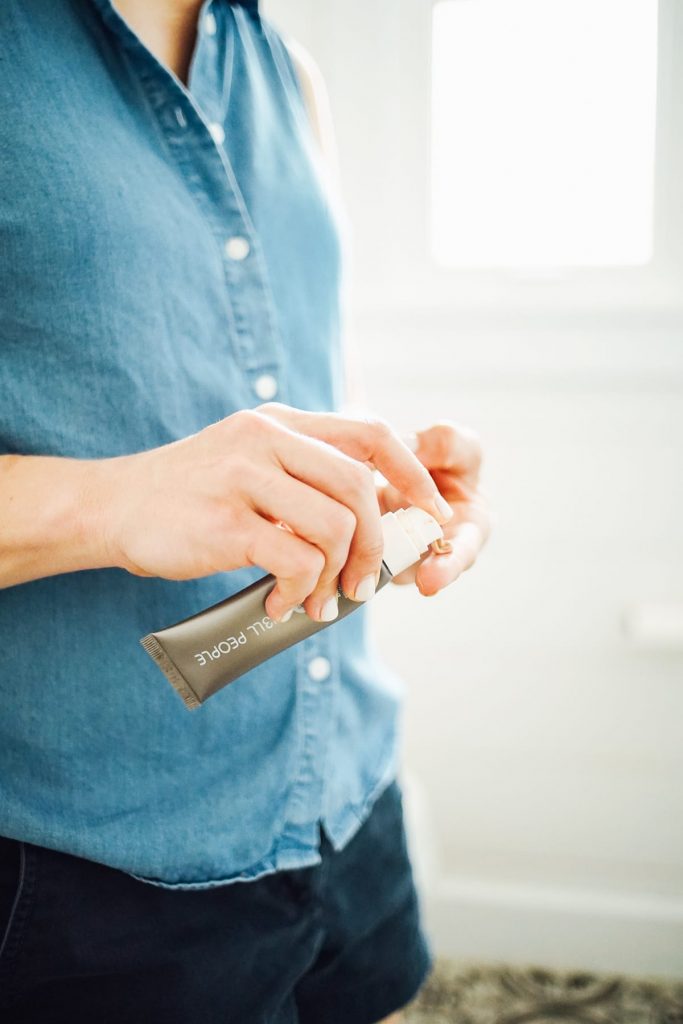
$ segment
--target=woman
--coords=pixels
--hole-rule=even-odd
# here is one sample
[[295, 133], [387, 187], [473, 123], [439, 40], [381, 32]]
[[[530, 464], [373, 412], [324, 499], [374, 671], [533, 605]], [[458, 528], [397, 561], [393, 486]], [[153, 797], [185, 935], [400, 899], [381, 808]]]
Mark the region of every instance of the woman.
[[[408, 446], [382, 421], [343, 415], [340, 293], [343, 288], [342, 219], [325, 158], [329, 133], [319, 79], [306, 56], [261, 19], [257, 3], [216, 0], [6, 0], [0, 11], [0, 44], [5, 52], [2, 121], [7, 143], [0, 159], [0, 274], [5, 298], [0, 323], [0, 686], [2, 690], [0, 844], [0, 1004], [6, 1021], [335, 1022], [379, 1021], [412, 999], [430, 967], [405, 845], [396, 772], [397, 688], [367, 641], [363, 608], [254, 670], [190, 715], [138, 645], [140, 635], [222, 600], [268, 570], [278, 578], [265, 608], [277, 620], [301, 603], [314, 619], [335, 620], [337, 587], [361, 603], [372, 596], [381, 561], [380, 514], [413, 503], [435, 515], [453, 541], [451, 554], [429, 556], [400, 579], [432, 595], [472, 563], [488, 529], [477, 491], [479, 448], [473, 436], [446, 422], [419, 432]], [[377, 489], [371, 466], [380, 469], [389, 484]]]

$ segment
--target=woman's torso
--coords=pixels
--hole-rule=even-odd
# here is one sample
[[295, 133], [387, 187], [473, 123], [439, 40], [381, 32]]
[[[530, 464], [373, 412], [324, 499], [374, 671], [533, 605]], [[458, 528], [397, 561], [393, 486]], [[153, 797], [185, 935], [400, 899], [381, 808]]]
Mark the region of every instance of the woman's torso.
[[[0, 11], [0, 42], [7, 68], [0, 106], [5, 143], [0, 154], [0, 452], [102, 458], [165, 444], [270, 396], [302, 409], [332, 409], [339, 406], [343, 216], [327, 186], [289, 56], [276, 30], [260, 19], [256, 4], [204, 3], [188, 91], [155, 60], [105, 0], [5, 0]], [[134, 577], [120, 570], [89, 571], [44, 579], [0, 592], [0, 834], [66, 850], [166, 884], [205, 885], [317, 861], [318, 820], [339, 846], [355, 832], [373, 799], [394, 774], [398, 680], [373, 655], [363, 610], [279, 655], [224, 690], [199, 711], [190, 714], [138, 644], [141, 636], [235, 593], [261, 573], [246, 569], [183, 583]]]

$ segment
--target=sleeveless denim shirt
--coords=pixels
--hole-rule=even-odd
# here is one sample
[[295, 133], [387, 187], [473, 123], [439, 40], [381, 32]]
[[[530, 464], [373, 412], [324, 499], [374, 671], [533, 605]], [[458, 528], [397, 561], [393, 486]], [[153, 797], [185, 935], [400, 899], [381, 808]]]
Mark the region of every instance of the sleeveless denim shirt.
[[[0, 452], [100, 458], [162, 446], [268, 397], [307, 410], [333, 410], [342, 401], [340, 343], [346, 231], [343, 211], [328, 186], [290, 57], [277, 30], [260, 16], [257, 3], [204, 2], [187, 88], [153, 56], [107, 0], [3, 0], [0, 11], [3, 80], [0, 98]], [[402, 682], [378, 657], [367, 634], [365, 608], [284, 652], [224, 689], [199, 710], [190, 713], [139, 644], [139, 637], [220, 601], [264, 574], [251, 567], [188, 582], [138, 578], [116, 568], [66, 574], [0, 590], [0, 834], [95, 860], [162, 886], [201, 888], [319, 863], [319, 822], [337, 850], [347, 844], [395, 773], [397, 720]]]

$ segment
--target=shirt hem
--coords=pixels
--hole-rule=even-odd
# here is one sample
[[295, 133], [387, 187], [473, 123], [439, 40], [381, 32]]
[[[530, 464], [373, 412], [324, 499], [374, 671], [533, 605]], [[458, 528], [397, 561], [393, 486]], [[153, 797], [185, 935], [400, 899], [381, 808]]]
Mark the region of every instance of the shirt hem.
[[[127, 871], [128, 875], [138, 881], [161, 888], [176, 890], [201, 890], [254, 881], [280, 871], [316, 866], [321, 863], [320, 849], [302, 850], [300, 846], [276, 845], [272, 853], [248, 868], [222, 877], [198, 881], [172, 882]], [[336, 852], [344, 848], [367, 819], [375, 803], [396, 777], [394, 761], [390, 758], [387, 765], [371, 787], [361, 804], [345, 808], [334, 828], [321, 818], [320, 823]]]

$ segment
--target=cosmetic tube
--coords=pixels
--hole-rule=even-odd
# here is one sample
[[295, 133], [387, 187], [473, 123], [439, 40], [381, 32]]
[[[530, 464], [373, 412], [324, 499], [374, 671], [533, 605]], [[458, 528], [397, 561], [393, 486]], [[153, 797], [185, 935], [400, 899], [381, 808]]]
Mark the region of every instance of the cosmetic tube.
[[[338, 621], [359, 608], [362, 602], [353, 601], [338, 590], [338, 615], [334, 620], [323, 622], [311, 619], [300, 605], [286, 622], [272, 620], [265, 611], [265, 600], [276, 583], [275, 576], [268, 574], [229, 598], [174, 625], [147, 635], [140, 642], [180, 695], [188, 709], [194, 709], [222, 688], [274, 655]], [[416, 562], [433, 542], [443, 537], [443, 531], [435, 519], [420, 508], [411, 507], [381, 516], [384, 545], [382, 566], [376, 590], [380, 589], [396, 575]]]

